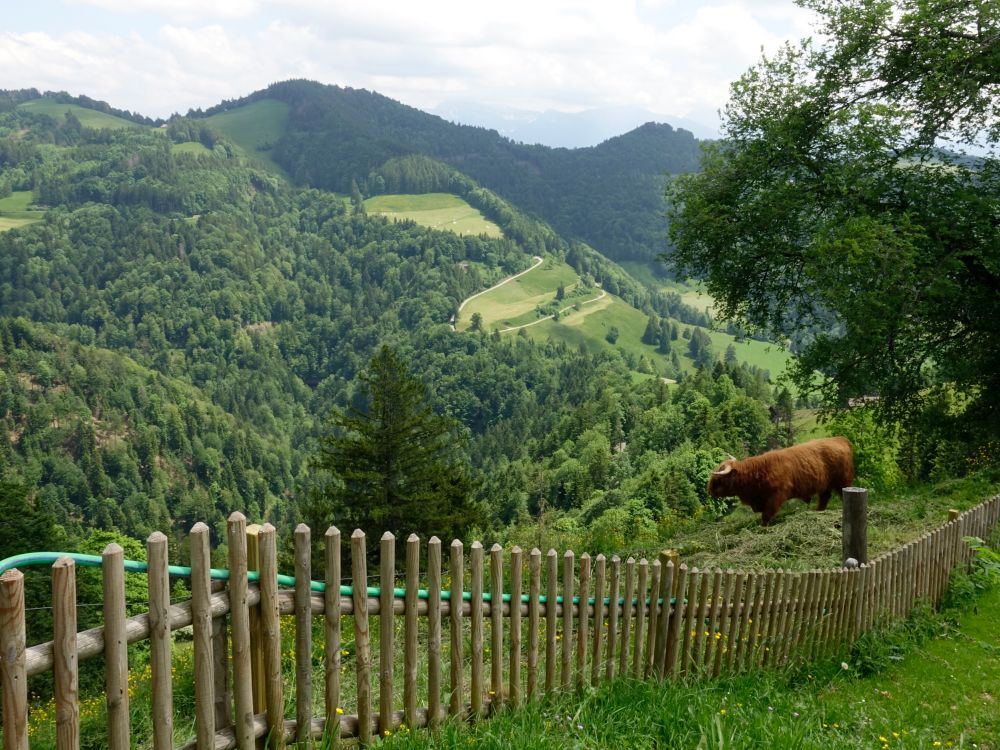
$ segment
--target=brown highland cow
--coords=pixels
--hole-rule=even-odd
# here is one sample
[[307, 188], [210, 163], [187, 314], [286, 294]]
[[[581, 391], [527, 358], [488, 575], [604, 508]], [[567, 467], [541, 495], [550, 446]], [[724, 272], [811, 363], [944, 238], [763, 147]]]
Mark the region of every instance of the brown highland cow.
[[708, 484], [708, 492], [713, 498], [736, 496], [754, 511], [762, 514], [762, 524], [766, 527], [785, 501], [791, 498], [800, 498], [808, 503], [813, 495], [818, 495], [818, 511], [825, 510], [832, 493], [852, 485], [854, 478], [853, 453], [851, 444], [844, 436], [814, 440], [788, 448], [770, 451], [741, 461], [732, 456], [713, 471]]

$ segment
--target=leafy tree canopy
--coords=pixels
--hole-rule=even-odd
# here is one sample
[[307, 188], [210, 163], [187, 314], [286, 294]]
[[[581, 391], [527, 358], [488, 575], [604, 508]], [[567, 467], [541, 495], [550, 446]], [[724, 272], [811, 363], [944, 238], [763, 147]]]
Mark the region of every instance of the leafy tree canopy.
[[956, 424], [996, 432], [1000, 422], [1000, 174], [997, 148], [1000, 126], [1000, 5], [991, 1], [912, 0], [798, 0], [818, 14], [817, 36], [764, 58], [734, 83], [724, 117], [724, 141], [705, 148], [702, 172], [677, 178], [668, 189], [673, 250], [668, 259], [678, 273], [703, 276], [720, 312], [778, 336], [804, 342], [797, 375], [800, 387], [813, 386], [816, 371], [822, 373], [821, 389], [831, 404], [844, 404], [851, 397], [876, 394], [883, 417], [912, 417], [942, 389], [956, 389], [966, 406], [955, 413]]

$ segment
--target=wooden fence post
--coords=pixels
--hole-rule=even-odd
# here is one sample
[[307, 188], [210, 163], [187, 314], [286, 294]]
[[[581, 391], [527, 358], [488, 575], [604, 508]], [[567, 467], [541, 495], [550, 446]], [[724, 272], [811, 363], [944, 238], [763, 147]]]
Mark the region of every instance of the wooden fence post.
[[394, 599], [395, 577], [395, 537], [391, 532], [385, 531], [380, 540], [380, 596], [379, 619], [379, 685], [380, 689], [379, 702], [379, 732], [384, 737], [389, 736], [393, 729], [394, 640]]
[[603, 643], [604, 611], [604, 597], [606, 581], [606, 557], [599, 553], [595, 559], [593, 626], [591, 660], [591, 684], [596, 687], [599, 681], [602, 664], [601, 656]]
[[613, 555], [611, 559], [611, 570], [609, 587], [610, 591], [608, 619], [608, 635], [607, 656], [605, 672], [606, 679], [611, 679], [615, 676], [616, 658], [616, 650], [618, 646], [618, 627], [620, 603], [620, 578], [621, 560], [618, 555]]
[[490, 708], [491, 712], [504, 703], [503, 688], [503, 567], [503, 556], [502, 547], [496, 542], [490, 549], [491, 612], [491, 648], [490, 693], [491, 699]]
[[311, 530], [306, 524], [300, 523], [294, 531], [295, 585], [294, 601], [295, 605], [295, 617], [296, 729], [295, 742], [305, 744], [311, 737], [312, 699], [312, 620], [311, 597]]
[[283, 684], [281, 669], [281, 637], [278, 600], [276, 530], [271, 524], [265, 523], [259, 532], [260, 554], [261, 627], [264, 650], [267, 723], [268, 729], [267, 746], [279, 750], [285, 746], [284, 727]]
[[511, 551], [510, 612], [510, 637], [508, 679], [508, 689], [510, 702], [513, 707], [519, 706], [521, 701], [521, 669], [522, 633], [521, 620], [523, 551], [519, 546], [514, 546]]
[[[215, 729], [214, 684], [210, 600], [210, 566], [209, 529], [202, 521], [192, 527], [189, 535], [191, 560], [192, 623], [195, 672], [195, 723], [198, 748], [211, 748], [214, 744]], [[109, 703], [112, 698], [109, 691]]]
[[538, 698], [538, 678], [537, 669], [539, 653], [541, 569], [541, 550], [536, 547], [529, 552], [529, 601], [528, 606], [529, 622], [528, 626], [527, 689], [526, 697], [529, 702]]
[[53, 640], [53, 663], [56, 716], [56, 745], [59, 750], [78, 750], [80, 746], [78, 658], [77, 647], [77, 608], [75, 564], [71, 558], [62, 557], [52, 565], [52, 599], [54, 627]]
[[557, 655], [556, 651], [558, 592], [558, 555], [555, 549], [550, 548], [546, 555], [546, 606], [545, 610], [546, 626], [546, 648], [545, 682], [544, 686], [546, 693], [551, 692], [555, 687]]
[[484, 689], [483, 675], [484, 667], [484, 649], [483, 634], [484, 630], [483, 609], [483, 576], [484, 550], [480, 541], [476, 540], [472, 543], [470, 551], [470, 646], [471, 654], [470, 677], [470, 712], [475, 719], [479, 719], [483, 709]]
[[[228, 628], [226, 616], [224, 615], [212, 619], [212, 634], [214, 693], [214, 701], [216, 720], [216, 731], [232, 727], [232, 697], [229, 690], [231, 681], [228, 639]], [[225, 591], [226, 585], [224, 581], [214, 579], [211, 583], [211, 592], [218, 593]]]
[[[251, 678], [252, 706], [253, 714], [263, 713], [265, 709], [266, 681], [264, 665], [264, 650], [262, 641], [261, 626], [260, 603], [249, 610]], [[246, 525], [246, 547], [247, 567], [248, 571], [260, 573], [260, 564], [259, 534], [262, 527], [258, 524]]]
[[450, 681], [451, 691], [449, 711], [454, 718], [463, 714], [464, 694], [464, 643], [462, 619], [463, 609], [463, 580], [464, 576], [463, 543], [456, 539], [451, 542], [450, 570], [451, 574], [450, 607]]
[[585, 679], [587, 648], [589, 644], [589, 601], [590, 595], [591, 561], [589, 553], [584, 552], [580, 555], [578, 607], [577, 612], [578, 617], [577, 626], [576, 651], [576, 686], [578, 690], [583, 690]]
[[842, 562], [850, 558], [856, 559], [860, 565], [868, 562], [867, 523], [868, 494], [866, 489], [854, 487], [847, 487], [842, 490], [843, 503], [842, 520]]
[[0, 680], [2, 688], [3, 727], [4, 750], [28, 750], [28, 714], [26, 660], [26, 633], [24, 587], [23, 573], [13, 568], [0, 576]]
[[341, 548], [341, 532], [335, 526], [330, 526], [325, 533], [325, 552], [324, 556], [326, 585], [324, 595], [325, 635], [324, 652], [325, 670], [325, 733], [329, 745], [336, 747], [339, 742], [340, 728], [340, 718], [344, 710], [340, 707], [341, 684], [341, 603], [340, 583], [342, 575]]
[[417, 725], [417, 671], [418, 649], [418, 593], [420, 570], [420, 538], [415, 534], [410, 534], [406, 543], [404, 657], [404, 720], [407, 727], [411, 728]]
[[235, 736], [238, 750], [252, 750], [255, 745], [254, 722], [255, 706], [252, 686], [256, 676], [262, 676], [262, 671], [254, 674], [251, 631], [251, 613], [248, 604], [248, 541], [250, 537], [246, 525], [246, 518], [235, 510], [227, 519], [228, 562], [230, 573], [228, 584], [230, 604], [231, 642], [233, 669], [233, 686], [235, 710]]
[[126, 610], [125, 603], [124, 560], [122, 547], [112, 542], [105, 549], [102, 555], [102, 584], [104, 603], [105, 677], [106, 681], [108, 736], [110, 750], [130, 750], [130, 725], [128, 679], [128, 655], [125, 631]]
[[635, 558], [630, 556], [626, 559], [625, 572], [625, 580], [622, 619], [621, 643], [618, 670], [621, 675], [627, 674], [630, 662], [630, 642], [631, 636], [634, 604], [635, 570], [636, 563]]
[[646, 618], [646, 605], [648, 570], [648, 562], [646, 558], [640, 558], [638, 564], [635, 625], [633, 638], [632, 661], [632, 673], [637, 679], [642, 677], [643, 649], [643, 630]]
[[561, 677], [560, 681], [563, 688], [568, 689], [571, 685], [572, 646], [574, 613], [573, 599], [574, 585], [574, 552], [568, 549], [563, 556], [563, 622], [561, 656]]
[[428, 663], [428, 726], [433, 729], [438, 726], [441, 718], [441, 590], [442, 562], [441, 541], [436, 535], [429, 539], [427, 555], [428, 565]]
[[161, 532], [157, 531], [148, 536], [147, 547], [148, 570], [147, 575], [150, 635], [150, 661], [152, 685], [153, 750], [171, 750], [173, 738], [173, 722], [171, 638], [169, 620], [170, 597], [168, 567], [168, 538]]
[[362, 745], [371, 744], [372, 736], [371, 703], [371, 664], [367, 588], [366, 536], [362, 530], [356, 528], [351, 537], [353, 600], [353, 608], [355, 632], [356, 676], [357, 682], [358, 738]]

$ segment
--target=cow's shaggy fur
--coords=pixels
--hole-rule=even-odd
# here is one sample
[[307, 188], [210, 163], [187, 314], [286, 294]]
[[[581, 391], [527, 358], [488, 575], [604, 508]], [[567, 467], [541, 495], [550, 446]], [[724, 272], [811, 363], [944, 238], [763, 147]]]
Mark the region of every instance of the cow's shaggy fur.
[[722, 463], [710, 476], [707, 490], [712, 497], [737, 497], [756, 512], [761, 513], [763, 526], [767, 526], [786, 500], [799, 497], [808, 503], [814, 494], [819, 497], [817, 510], [824, 511], [832, 493], [852, 485], [854, 479], [853, 448], [844, 436], [814, 440], [788, 448], [775, 450], [740, 461], [732, 458]]

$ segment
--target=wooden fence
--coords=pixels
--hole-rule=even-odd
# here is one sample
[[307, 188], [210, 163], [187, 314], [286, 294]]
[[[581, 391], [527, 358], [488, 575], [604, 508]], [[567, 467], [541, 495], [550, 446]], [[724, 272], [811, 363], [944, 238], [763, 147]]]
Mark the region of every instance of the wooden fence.
[[[289, 741], [360, 739], [363, 743], [401, 727], [435, 726], [447, 717], [478, 718], [503, 705], [515, 706], [550, 691], [582, 688], [622, 674], [661, 679], [682, 675], [705, 676], [814, 659], [837, 652], [877, 625], [905, 616], [919, 603], [938, 604], [953, 569], [970, 563], [972, 552], [962, 537], [988, 535], [1000, 516], [1000, 495], [954, 517], [917, 540], [855, 569], [735, 571], [690, 569], [667, 552], [652, 561], [522, 550], [451, 542], [446, 569], [441, 540], [407, 539], [402, 574], [396, 569], [396, 540], [388, 533], [379, 540], [381, 589], [369, 589], [368, 540], [357, 530], [346, 545], [335, 527], [325, 531], [325, 581], [352, 580], [353, 587], [327, 587], [311, 581], [310, 530], [302, 524], [295, 531], [295, 585], [285, 589], [278, 583], [275, 529], [268, 524], [248, 536], [245, 517], [235, 512], [228, 521], [228, 581], [213, 585], [208, 528], [199, 522], [190, 532], [192, 600], [170, 604], [166, 537], [156, 532], [148, 540], [149, 613], [126, 618], [122, 550], [111, 544], [103, 555], [104, 627], [77, 633], [74, 562], [64, 557], [52, 567], [54, 630], [53, 641], [25, 649], [24, 576], [15, 569], [0, 576], [0, 645], [5, 749], [28, 748], [27, 678], [51, 670], [55, 679], [57, 747], [79, 748], [78, 662], [104, 654], [107, 697], [107, 743], [112, 750], [130, 748], [127, 644], [149, 640], [154, 748], [164, 750], [173, 744], [172, 631], [192, 626], [195, 697], [194, 735], [186, 747], [251, 750], [260, 739], [277, 748]], [[281, 615], [294, 617], [294, 680], [282, 678]], [[313, 634], [322, 635], [322, 697], [314, 697]], [[350, 652], [342, 648], [346, 629], [354, 631]], [[391, 615], [392, 627], [382, 627], [383, 613]], [[295, 705], [294, 716], [284, 714], [285, 705]]]

